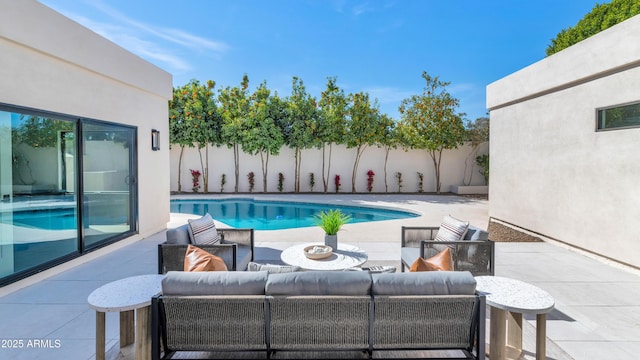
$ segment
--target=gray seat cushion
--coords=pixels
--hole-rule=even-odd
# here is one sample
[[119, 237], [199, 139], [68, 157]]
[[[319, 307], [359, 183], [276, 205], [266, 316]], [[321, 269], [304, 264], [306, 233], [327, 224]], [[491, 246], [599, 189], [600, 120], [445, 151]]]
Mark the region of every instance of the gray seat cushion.
[[242, 245], [238, 245], [237, 248], [237, 271], [243, 271], [247, 269], [250, 262], [251, 262], [252, 258], [252, 254], [250, 246]]
[[464, 240], [488, 240], [488, 232], [485, 231], [479, 228], [470, 225], [463, 239]]
[[361, 271], [310, 271], [306, 272], [298, 272], [278, 274], [270, 274], [266, 286], [266, 294], [274, 296], [288, 296], [311, 295], [321, 296], [325, 295], [332, 296], [347, 296], [370, 295], [371, 283], [371, 276], [369, 272]]
[[393, 273], [372, 274], [372, 286], [371, 290], [373, 295], [391, 296], [408, 295], [475, 295], [476, 281], [470, 272], [464, 271], [429, 271], [427, 272]]
[[162, 282], [162, 291], [163, 295], [179, 295], [183, 296], [200, 295], [264, 295], [268, 274], [266, 271], [254, 272], [227, 272], [223, 271], [205, 272], [192, 272], [170, 271], [166, 275]]

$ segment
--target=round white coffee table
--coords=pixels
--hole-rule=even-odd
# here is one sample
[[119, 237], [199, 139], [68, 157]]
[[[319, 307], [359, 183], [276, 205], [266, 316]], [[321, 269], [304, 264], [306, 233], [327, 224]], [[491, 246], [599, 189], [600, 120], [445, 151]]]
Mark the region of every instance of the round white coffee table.
[[305, 255], [303, 249], [308, 246], [323, 245], [319, 243], [308, 243], [299, 245], [292, 246], [284, 250], [281, 254], [281, 260], [286, 264], [296, 266], [306, 270], [342, 270], [359, 266], [366, 262], [368, 258], [367, 254], [359, 248], [350, 244], [339, 243], [337, 251], [334, 249], [333, 254], [328, 258], [316, 260], [308, 259]]
[[[545, 291], [533, 285], [518, 280], [496, 276], [479, 276], [475, 278], [477, 283], [476, 290], [486, 296], [486, 302], [490, 307], [490, 348], [489, 352], [491, 360], [501, 360], [506, 358], [506, 348], [505, 339], [509, 346], [515, 348], [519, 354], [522, 350], [522, 314], [536, 315], [536, 360], [546, 359], [546, 314], [554, 308], [555, 303], [553, 297]], [[508, 322], [508, 335], [506, 328]]]
[[[151, 355], [151, 329], [150, 318], [151, 298], [161, 292], [161, 282], [165, 275], [155, 275], [155, 274], [130, 277], [108, 283], [93, 291], [88, 298], [89, 307], [96, 311], [96, 360], [104, 360], [106, 340], [105, 329], [105, 312], [120, 312], [120, 349], [135, 342], [135, 359], [149, 359]], [[135, 332], [134, 329], [134, 310], [135, 312]]]

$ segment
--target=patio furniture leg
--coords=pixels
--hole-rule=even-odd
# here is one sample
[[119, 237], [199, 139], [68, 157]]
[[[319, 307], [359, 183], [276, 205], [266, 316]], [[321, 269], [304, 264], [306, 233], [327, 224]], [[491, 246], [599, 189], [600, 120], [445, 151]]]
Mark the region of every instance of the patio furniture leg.
[[151, 356], [151, 306], [146, 306], [136, 310], [135, 315], [136, 319], [135, 324], [135, 360], [148, 360]]
[[508, 322], [507, 329], [508, 333], [507, 338], [507, 342], [508, 346], [512, 347], [520, 351], [522, 350], [522, 325], [523, 317], [521, 313], [509, 312], [507, 320]]
[[489, 354], [491, 360], [504, 360], [506, 355], [505, 351], [506, 333], [506, 321], [507, 311], [499, 309], [494, 307], [490, 307], [490, 350]]
[[542, 360], [546, 359], [546, 314], [538, 314], [536, 317], [536, 360]]
[[96, 360], [105, 360], [105, 354], [106, 341], [105, 328], [106, 324], [105, 317], [105, 312], [96, 311]]
[[120, 319], [120, 349], [126, 346], [134, 343], [134, 313], [133, 309], [128, 311], [124, 311], [119, 313]]

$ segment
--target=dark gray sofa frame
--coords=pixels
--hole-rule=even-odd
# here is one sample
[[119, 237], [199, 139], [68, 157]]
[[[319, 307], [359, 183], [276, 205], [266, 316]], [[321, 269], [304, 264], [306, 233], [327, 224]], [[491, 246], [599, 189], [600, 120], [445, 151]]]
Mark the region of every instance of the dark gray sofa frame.
[[[419, 227], [403, 226], [401, 236], [401, 271], [404, 272], [406, 266], [407, 270], [411, 265], [419, 256], [424, 259], [435, 255], [442, 250], [444, 246], [449, 246], [452, 250], [452, 254], [455, 270], [465, 271], [469, 271], [475, 276], [489, 275], [493, 276], [495, 273], [495, 242], [488, 239], [488, 235], [485, 231], [475, 227], [470, 226], [464, 240], [456, 241], [434, 241], [440, 227]], [[468, 259], [465, 255], [470, 253], [472, 250], [474, 254], [473, 259]], [[475, 237], [487, 237], [487, 239], [477, 240], [469, 240]]]

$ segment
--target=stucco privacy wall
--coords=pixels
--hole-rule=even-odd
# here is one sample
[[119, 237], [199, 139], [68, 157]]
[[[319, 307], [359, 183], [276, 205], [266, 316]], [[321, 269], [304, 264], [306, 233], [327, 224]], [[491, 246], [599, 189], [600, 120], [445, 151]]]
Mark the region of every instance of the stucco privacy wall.
[[616, 105], [640, 101], [640, 16], [637, 16], [487, 86], [487, 106], [490, 110], [491, 126], [491, 158], [490, 217], [640, 268], [640, 185], [640, 128], [605, 131], [596, 131], [596, 109]]
[[[0, 86], [0, 102], [70, 115], [136, 126], [138, 132], [139, 228], [142, 235], [153, 233], [165, 227], [169, 217], [169, 181], [168, 114], [167, 101], [172, 97], [172, 78], [170, 74], [143, 60], [93, 32], [34, 0], [0, 0], [0, 77], [4, 86]], [[161, 131], [161, 151], [151, 151], [150, 135], [152, 127]]]
[[[426, 150], [390, 150], [387, 167], [388, 192], [398, 192], [396, 173], [401, 171], [403, 180], [402, 192], [418, 192], [418, 171], [424, 174], [423, 188], [425, 192], [435, 192], [435, 178], [432, 160]], [[441, 172], [442, 192], [448, 192], [451, 185], [462, 185], [464, 177], [469, 178], [469, 172], [473, 172], [471, 185], [484, 185], [484, 179], [475, 162], [475, 156], [470, 156], [472, 148], [466, 145], [454, 150], [445, 150], [442, 157]], [[221, 175], [226, 173], [226, 184], [223, 192], [234, 192], [234, 160], [232, 150], [225, 147], [209, 147], [209, 192], [219, 192]], [[375, 174], [373, 188], [373, 192], [385, 192], [384, 169], [385, 150], [374, 146], [366, 149], [361, 158], [356, 178], [356, 192], [367, 192], [367, 170], [373, 170]], [[285, 178], [283, 192], [292, 192], [294, 188], [295, 163], [293, 150], [283, 146], [279, 155], [270, 157], [268, 172], [268, 192], [278, 192], [278, 173], [282, 172]], [[328, 192], [335, 192], [334, 178], [337, 173], [342, 178], [340, 192], [351, 192], [351, 181], [356, 149], [346, 149], [344, 145], [333, 146]], [[300, 174], [300, 188], [302, 192], [311, 191], [309, 183], [309, 173], [313, 172], [315, 179], [314, 192], [323, 192], [322, 177], [322, 152], [316, 149], [302, 150], [302, 164]], [[241, 152], [239, 171], [239, 192], [247, 192], [249, 188], [247, 174], [252, 171], [255, 175], [255, 185], [254, 192], [262, 192], [262, 169], [259, 155], [253, 156]], [[190, 169], [201, 170], [200, 159], [197, 149], [187, 147], [184, 151], [181, 169], [181, 177], [182, 191], [190, 192], [192, 188]], [[174, 145], [171, 151], [171, 191], [178, 191], [178, 166], [181, 148]], [[487, 154], [489, 145], [485, 143], [479, 147], [478, 154]], [[206, 149], [201, 150], [204, 162]], [[205, 188], [201, 185], [200, 192]], [[468, 165], [465, 169], [465, 161]]]

